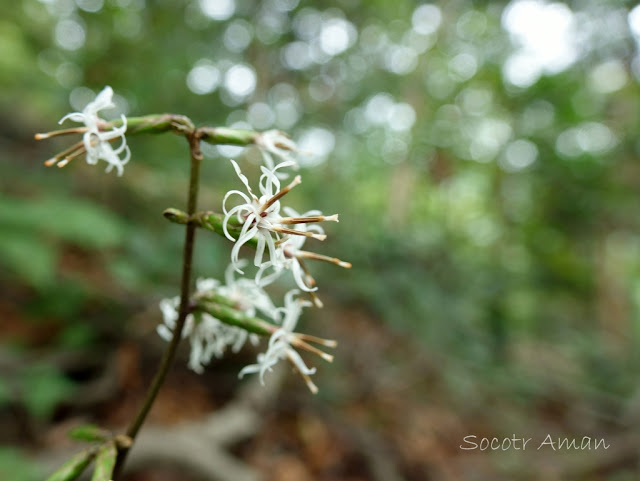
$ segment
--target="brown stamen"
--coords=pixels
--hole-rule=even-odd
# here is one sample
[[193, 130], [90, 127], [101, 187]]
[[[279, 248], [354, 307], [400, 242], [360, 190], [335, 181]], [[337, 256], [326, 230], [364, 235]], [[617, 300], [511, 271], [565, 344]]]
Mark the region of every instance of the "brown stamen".
[[294, 229], [287, 228], [275, 226], [271, 226], [269, 230], [280, 233], [284, 234], [297, 235], [314, 238], [320, 240], [325, 240], [327, 235], [304, 231], [298, 231]]
[[311, 335], [299, 333], [295, 335], [300, 339], [322, 345], [328, 347], [335, 348], [338, 344], [336, 340], [326, 339]]
[[348, 262], [342, 261], [340, 259], [319, 254], [313, 252], [305, 251], [297, 251], [295, 255], [299, 258], [304, 258], [324, 261], [327, 262], [332, 263], [344, 268], [351, 268], [352, 264]]
[[296, 176], [292, 182], [287, 186], [275, 194], [263, 204], [260, 210], [260, 213], [264, 212], [267, 209], [272, 205], [278, 200], [289, 192], [292, 188], [301, 183], [301, 176]]
[[308, 387], [313, 394], [317, 394], [318, 390], [317, 386], [316, 386], [308, 375], [300, 370], [297, 366], [294, 360], [290, 354], [287, 354], [287, 356], [292, 365], [300, 374], [303, 378]]
[[58, 164], [58, 166], [62, 166], [60, 164], [64, 162], [64, 166], [65, 165], [70, 161], [86, 153], [86, 149], [82, 148], [80, 148], [65, 157], [65, 159]]
[[324, 306], [323, 302], [321, 300], [317, 295], [315, 292], [309, 292], [310, 296], [312, 299], [316, 307], [321, 308], [325, 307]]
[[83, 146], [83, 141], [79, 141], [63, 151], [59, 153], [49, 160], [45, 161], [44, 165], [48, 167], [55, 165], [58, 161], [78, 150], [84, 151]]
[[319, 356], [328, 362], [332, 362], [334, 358], [333, 356], [329, 354], [324, 352], [312, 345], [307, 343], [298, 336], [296, 333], [291, 340], [291, 344], [301, 349], [303, 349]]
[[281, 224], [293, 224], [314, 223], [326, 221], [333, 221], [338, 222], [338, 214], [328, 216], [319, 216], [297, 217], [284, 217], [277, 221]]
[[88, 129], [87, 127], [77, 127], [73, 128], [65, 129], [44, 133], [35, 133], [35, 140], [41, 140], [46, 139], [57, 136], [73, 134], [81, 133], [85, 133]]
[[306, 280], [306, 284], [311, 288], [315, 287], [316, 283], [305, 263], [299, 258], [296, 258], [298, 263], [304, 272], [305, 274]]

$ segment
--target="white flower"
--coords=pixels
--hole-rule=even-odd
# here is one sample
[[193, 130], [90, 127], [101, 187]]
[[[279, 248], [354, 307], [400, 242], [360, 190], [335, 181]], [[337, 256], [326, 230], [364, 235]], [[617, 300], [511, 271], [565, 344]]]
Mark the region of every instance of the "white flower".
[[196, 292], [202, 292], [211, 291], [216, 289], [220, 286], [220, 282], [218, 280], [210, 278], [197, 278], [196, 281]]
[[[262, 264], [255, 278], [257, 284], [263, 287], [272, 283], [286, 270], [290, 270], [298, 287], [305, 292], [312, 292], [318, 290], [314, 285], [313, 279], [302, 262], [297, 256], [301, 251], [307, 237], [295, 235], [297, 236], [289, 236], [282, 242], [278, 253], [278, 257], [275, 263], [269, 261]], [[300, 216], [297, 212], [285, 206], [284, 210], [291, 218], [310, 217], [315, 217], [322, 216], [321, 212], [316, 210], [305, 213]], [[317, 234], [324, 235], [324, 231], [321, 226], [314, 224], [308, 226], [304, 223], [300, 223], [294, 227], [301, 232], [315, 231]], [[272, 273], [263, 277], [267, 269], [273, 269]]]
[[[268, 169], [274, 170], [276, 165], [280, 163], [273, 160], [275, 157], [290, 166], [297, 169], [298, 165], [292, 154], [294, 152], [298, 152], [296, 144], [283, 132], [276, 130], [271, 130], [260, 133], [255, 142], [261, 153], [265, 164]], [[285, 174], [275, 174], [280, 178], [284, 178], [289, 177]]]
[[[203, 366], [208, 364], [214, 356], [220, 359], [229, 345], [233, 352], [238, 352], [249, 337], [248, 332], [235, 326], [231, 326], [223, 323], [218, 319], [206, 313], [198, 312], [199, 313], [188, 314], [182, 332], [182, 339], [189, 339], [191, 349], [189, 361], [189, 367], [194, 371], [201, 374], [204, 370]], [[178, 312], [180, 301], [179, 296], [168, 299], [163, 299], [159, 305], [163, 315], [163, 323], [157, 327], [157, 332], [165, 341], [170, 342], [173, 336], [179, 314]], [[211, 284], [209, 280], [198, 282], [200, 288], [206, 284]], [[250, 339], [256, 345], [258, 340], [256, 335], [252, 335]]]
[[[175, 324], [179, 316], [178, 309], [180, 301], [179, 297], [161, 299], [159, 306], [163, 316], [163, 320], [164, 324], [160, 324], [156, 329], [161, 338], [168, 342], [170, 342], [173, 336], [172, 332], [175, 328]], [[184, 338], [185, 336], [186, 329], [183, 329], [182, 337]]]
[[[307, 217], [287, 216], [283, 218], [280, 214], [280, 199], [301, 182], [300, 176], [296, 176], [289, 185], [281, 189], [279, 179], [276, 174], [278, 169], [287, 165], [286, 161], [280, 164], [272, 170], [262, 167], [262, 173], [259, 184], [260, 198], [254, 194], [246, 178], [235, 161], [231, 160], [237, 175], [246, 187], [248, 195], [238, 190], [230, 190], [225, 196], [223, 202], [223, 209], [225, 216], [223, 222], [223, 230], [227, 238], [235, 242], [231, 255], [232, 264], [237, 272], [244, 273], [239, 266], [239, 252], [241, 247], [255, 237], [257, 242], [254, 265], [261, 268], [265, 247], [268, 247], [270, 265], [277, 269], [281, 268], [283, 258], [277, 247], [291, 236], [311, 237], [323, 241], [326, 237], [323, 232], [305, 228], [296, 229], [289, 226], [326, 221], [338, 221], [338, 215], [326, 216], [321, 215]], [[241, 231], [237, 240], [229, 234], [228, 226], [230, 219], [235, 215], [238, 223], [242, 225]], [[226, 203], [229, 197], [234, 194], [240, 196], [245, 202], [227, 210]]]
[[[238, 190], [230, 190], [223, 199], [223, 210], [225, 214], [223, 222], [223, 230], [226, 237], [235, 242], [231, 255], [231, 261], [236, 271], [243, 273], [239, 265], [239, 252], [241, 247], [256, 236], [257, 242], [254, 264], [259, 267], [262, 263], [265, 247], [269, 250], [270, 262], [274, 265], [278, 265], [277, 243], [286, 235], [299, 235], [324, 240], [327, 236], [315, 233], [299, 231], [285, 226], [300, 223], [300, 219], [280, 216], [280, 199], [302, 181], [299, 175], [287, 186], [280, 189], [280, 181], [276, 175], [276, 170], [288, 164], [282, 162], [272, 170], [262, 167], [262, 175], [259, 182], [260, 198], [254, 194], [246, 178], [235, 161], [231, 160], [237, 175], [247, 189], [248, 195]], [[237, 240], [231, 236], [228, 230], [228, 223], [235, 214], [238, 223], [242, 225], [241, 231]], [[234, 194], [240, 196], [245, 202], [229, 209], [225, 206], [229, 197]], [[324, 220], [330, 220], [337, 221], [337, 215], [314, 220], [318, 222]]]
[[244, 367], [239, 374], [240, 379], [246, 374], [259, 373], [260, 381], [264, 386], [264, 376], [267, 371], [271, 371], [274, 365], [283, 359], [288, 359], [302, 376], [312, 392], [317, 393], [317, 388], [309, 376], [316, 372], [316, 368], [309, 368], [299, 354], [291, 345], [302, 348], [319, 355], [324, 359], [331, 362], [333, 357], [308, 344], [307, 340], [334, 348], [337, 343], [293, 332], [296, 326], [303, 307], [311, 305], [310, 302], [295, 298], [299, 291], [293, 290], [287, 293], [285, 297], [285, 306], [279, 309], [283, 319], [282, 326], [274, 330], [269, 340], [267, 352], [257, 355], [257, 363]]
[[[273, 263], [269, 261], [262, 264], [256, 275], [256, 283], [262, 287], [269, 285], [282, 275], [287, 269], [291, 271], [297, 286], [305, 292], [315, 292], [317, 288], [314, 280], [306, 266], [304, 259], [314, 259], [330, 262], [349, 269], [351, 264], [338, 259], [302, 250], [307, 237], [303, 236], [288, 236], [280, 245], [277, 262]], [[321, 212], [316, 210], [307, 212], [301, 215], [286, 206], [283, 211], [291, 218], [304, 219], [315, 219], [323, 217]], [[302, 232], [313, 231], [318, 234], [324, 235], [324, 231], [320, 225], [301, 223], [296, 225], [296, 229]], [[266, 276], [265, 272], [270, 269], [274, 271]], [[318, 299], [314, 298], [317, 304], [321, 305]]]
[[[271, 319], [277, 319], [278, 315], [278, 311], [271, 300], [268, 294], [252, 280], [245, 278], [235, 279], [234, 274], [235, 269], [233, 264], [230, 264], [225, 271], [225, 285], [216, 288], [216, 292], [236, 303], [236, 309], [242, 312], [249, 317], [255, 317], [257, 310]], [[238, 267], [243, 267], [248, 262], [243, 259], [238, 262]]]
[[[99, 111], [114, 107], [112, 100], [113, 94], [111, 87], [107, 86], [97, 95], [94, 101], [89, 103], [81, 112], [75, 112], [66, 115], [60, 120], [60, 124], [68, 119], [75, 122], [84, 123], [86, 130], [83, 136], [83, 141], [87, 164], [96, 165], [100, 159], [105, 160], [108, 164], [106, 171], [110, 171], [115, 167], [120, 176], [123, 172], [123, 166], [130, 160], [130, 151], [126, 143], [125, 133], [127, 128], [126, 116], [121, 116], [123, 125], [106, 131], [100, 130], [100, 126], [106, 122], [97, 115]], [[111, 144], [112, 141], [119, 138], [122, 140], [120, 146], [114, 149]], [[60, 167], [66, 164], [72, 156], [68, 156], [66, 160], [58, 163]]]

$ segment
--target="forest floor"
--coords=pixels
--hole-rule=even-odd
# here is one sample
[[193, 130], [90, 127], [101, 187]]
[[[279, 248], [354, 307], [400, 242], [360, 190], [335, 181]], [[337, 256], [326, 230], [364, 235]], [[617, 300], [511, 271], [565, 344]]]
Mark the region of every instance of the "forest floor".
[[[182, 351], [167, 380], [134, 449], [126, 481], [197, 481], [201, 480], [334, 481], [583, 480], [633, 480], [638, 466], [638, 437], [633, 422], [604, 416], [608, 409], [597, 399], [580, 399], [569, 391], [560, 389], [551, 396], [525, 399], [507, 391], [499, 381], [495, 385], [445, 356], [432, 354], [409, 335], [390, 331], [365, 310], [355, 307], [347, 311], [333, 311], [330, 306], [322, 314], [333, 313], [333, 321], [322, 326], [322, 336], [339, 340], [334, 363], [314, 362], [319, 372], [313, 377], [321, 391], [315, 396], [308, 391], [302, 379], [287, 367], [266, 375], [266, 387], [260, 386], [256, 378], [237, 380], [238, 369], [252, 362], [257, 351], [246, 348], [237, 356], [212, 364], [202, 376], [186, 369], [186, 351]], [[88, 422], [122, 431], [140, 405], [162, 348], [149, 324], [141, 344], [130, 339], [120, 341], [107, 358], [93, 358], [91, 370], [75, 378], [89, 394], [60, 405], [52, 422], [36, 426], [10, 410], [0, 410], [0, 423], [6, 427], [2, 440], [24, 448], [48, 467], [64, 462], [64, 456], [81, 448], [65, 437], [69, 427]], [[544, 352], [536, 351], [533, 360], [521, 354], [521, 362], [545, 364]], [[553, 446], [558, 439], [575, 439], [580, 449]], [[496, 449], [482, 449], [481, 439], [495, 439]], [[551, 376], [563, 373], [566, 366], [549, 367]], [[594, 449], [599, 438], [610, 448]], [[586, 436], [593, 442], [587, 447], [581, 446]]]

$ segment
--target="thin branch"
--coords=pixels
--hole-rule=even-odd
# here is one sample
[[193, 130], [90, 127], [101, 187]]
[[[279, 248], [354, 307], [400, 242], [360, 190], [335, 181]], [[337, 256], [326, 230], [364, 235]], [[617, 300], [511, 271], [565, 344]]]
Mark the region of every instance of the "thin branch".
[[[189, 303], [191, 287], [192, 268], [196, 226], [192, 224], [187, 224], [186, 228], [184, 245], [179, 314], [173, 334], [173, 338], [166, 349], [157, 372], [148, 391], [144, 402], [134, 420], [127, 430], [127, 435], [134, 441], [143, 424], [157, 396], [175, 357], [189, 309]], [[200, 170], [202, 155], [200, 148], [200, 134], [199, 130], [193, 130], [187, 137], [190, 145], [191, 163], [187, 213], [191, 215], [196, 212], [198, 195]], [[114, 480], [118, 478], [122, 470], [130, 448], [124, 448], [119, 452], [118, 461], [114, 473]]]

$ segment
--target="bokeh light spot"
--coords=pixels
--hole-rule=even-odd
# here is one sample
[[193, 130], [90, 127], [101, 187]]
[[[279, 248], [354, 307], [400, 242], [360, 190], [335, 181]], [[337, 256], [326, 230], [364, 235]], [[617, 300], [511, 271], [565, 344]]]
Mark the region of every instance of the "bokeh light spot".
[[55, 41], [62, 49], [74, 51], [80, 48], [84, 45], [86, 37], [85, 28], [77, 21], [73, 19], [65, 19], [58, 22], [55, 29]]
[[255, 72], [252, 67], [244, 64], [237, 64], [232, 67], [226, 72], [224, 80], [224, 85], [227, 91], [234, 97], [239, 99], [251, 95], [255, 89], [257, 81], [257, 77]]
[[571, 10], [567, 5], [559, 3], [546, 3], [536, 0], [517, 0], [511, 2], [505, 9], [502, 16], [502, 24], [504, 28], [510, 35], [517, 47], [517, 51], [508, 59], [503, 68], [503, 73], [508, 81], [514, 85], [525, 88], [536, 82], [542, 73], [554, 74], [563, 71], [577, 59], [579, 54], [574, 16]]
[[76, 4], [77, 4], [79, 8], [85, 11], [93, 13], [98, 12], [102, 9], [103, 5], [103, 0], [76, 0]]
[[235, 0], [200, 0], [199, 2], [202, 12], [208, 17], [215, 20], [221, 21], [229, 19], [235, 12]]
[[436, 5], [430, 4], [424, 4], [417, 7], [412, 14], [412, 25], [414, 30], [418, 33], [425, 35], [433, 33], [437, 30], [441, 23], [442, 19], [442, 15], [440, 10]]
[[247, 118], [252, 127], [259, 130], [265, 130], [272, 126], [275, 121], [275, 114], [269, 105], [265, 103], [259, 102], [251, 105], [248, 110]]
[[508, 144], [504, 152], [504, 156], [500, 159], [499, 164], [506, 172], [516, 172], [524, 169], [530, 166], [536, 161], [538, 154], [538, 147], [532, 142], [525, 139], [518, 139]]
[[230, 51], [235, 52], [242, 52], [248, 47], [251, 42], [253, 35], [251, 24], [243, 20], [239, 19], [230, 24], [225, 31], [223, 40], [226, 48]]
[[412, 128], [416, 120], [416, 113], [412, 106], [407, 103], [401, 103], [393, 104], [389, 110], [387, 116], [387, 120], [389, 127], [392, 131], [407, 131]]
[[298, 147], [302, 154], [298, 156], [299, 163], [304, 166], [312, 166], [324, 162], [335, 147], [335, 136], [330, 130], [319, 127], [313, 127], [303, 132], [298, 142]]
[[593, 90], [600, 93], [612, 93], [624, 87], [628, 81], [628, 77], [626, 69], [620, 60], [615, 59], [611, 59], [596, 66], [591, 72], [589, 78], [589, 84], [592, 89]]
[[221, 73], [214, 63], [207, 59], [203, 59], [198, 61], [188, 74], [186, 80], [188, 88], [193, 92], [199, 95], [203, 95], [208, 94], [216, 90], [220, 83], [221, 79]]
[[324, 22], [321, 29], [319, 39], [321, 48], [327, 55], [334, 56], [340, 54], [354, 44], [357, 39], [357, 32], [353, 24], [344, 19], [338, 18], [333, 18]]
[[281, 49], [281, 56], [282, 62], [289, 70], [303, 70], [310, 66], [313, 62], [311, 58], [309, 45], [307, 43], [300, 41], [296, 41], [288, 44]]

